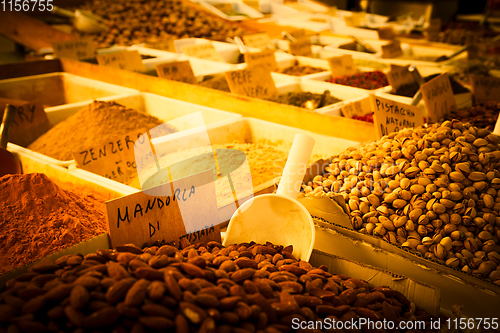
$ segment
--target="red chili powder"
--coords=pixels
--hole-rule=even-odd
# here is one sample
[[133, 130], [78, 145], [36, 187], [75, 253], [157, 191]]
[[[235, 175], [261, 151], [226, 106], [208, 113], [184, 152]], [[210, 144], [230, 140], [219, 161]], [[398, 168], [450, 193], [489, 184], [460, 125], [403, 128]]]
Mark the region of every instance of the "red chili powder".
[[83, 196], [60, 188], [55, 184], [44, 174], [33, 173], [22, 175], [6, 175], [0, 179], [0, 274], [31, 262], [85, 240], [106, 231], [105, 204], [89, 195]]

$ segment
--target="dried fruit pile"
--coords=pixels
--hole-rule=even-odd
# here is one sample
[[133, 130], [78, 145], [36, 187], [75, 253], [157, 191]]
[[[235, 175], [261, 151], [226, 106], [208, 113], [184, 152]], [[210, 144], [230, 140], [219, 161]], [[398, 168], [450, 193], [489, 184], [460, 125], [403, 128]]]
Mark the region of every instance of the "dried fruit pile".
[[389, 85], [388, 79], [384, 73], [380, 71], [371, 71], [369, 72], [365, 72], [359, 73], [352, 75], [334, 78], [326, 81], [328, 82], [335, 83], [355, 87], [370, 90], [378, 89]]
[[[276, 97], [270, 98], [268, 100], [278, 103], [290, 105], [305, 108], [311, 110], [317, 109], [319, 104], [324, 94], [320, 94], [308, 92], [290, 92], [285, 94], [282, 94]], [[327, 90], [327, 94], [321, 107], [329, 105], [340, 102], [341, 100], [335, 97], [330, 95]]]
[[429, 326], [431, 320], [437, 320], [431, 315], [417, 308], [401, 293], [386, 287], [372, 287], [367, 282], [339, 274], [327, 273], [326, 267], [314, 268], [308, 263], [294, 259], [291, 246], [258, 245], [251, 243], [232, 245], [226, 248], [215, 241], [186, 247], [181, 251], [170, 245], [140, 249], [133, 246], [120, 246], [115, 250], [102, 250], [85, 256], [71, 255], [33, 267], [29, 272], [9, 281], [6, 289], [0, 296], [0, 329], [10, 332], [74, 331], [79, 332], [95, 332], [100, 329], [116, 332], [174, 331], [181, 332], [260, 332], [291, 332], [294, 317], [301, 321], [329, 318], [344, 321], [363, 317], [375, 321], [390, 320], [395, 322], [422, 320]]
[[306, 196], [332, 195], [339, 192], [343, 195], [354, 229], [379, 237], [428, 258], [482, 278], [487, 278], [500, 286], [500, 136], [492, 134], [488, 130], [475, 127], [469, 124], [455, 120], [413, 129], [407, 129], [385, 136], [381, 140], [348, 150], [332, 158], [331, 164], [325, 168], [325, 174], [314, 177], [313, 182], [303, 185]]
[[490, 131], [493, 131], [500, 111], [500, 103], [496, 102], [488, 102], [486, 103], [479, 104], [472, 107], [461, 109], [451, 113], [450, 118], [459, 119], [463, 122], [468, 122], [475, 126], [480, 128], [484, 128]]
[[94, 38], [100, 47], [109, 47], [115, 44], [120, 45], [128, 45], [166, 40], [173, 38], [184, 38], [191, 37], [206, 38], [218, 40], [224, 40], [225, 38], [243, 34], [244, 30], [234, 24], [195, 8], [190, 4], [175, 0], [176, 1], [131, 0], [116, 2], [110, 2], [98, 0], [92, 0], [84, 8], [102, 17], [111, 23], [109, 29]]
[[327, 69], [305, 65], [301, 65], [297, 62], [292, 66], [291, 66], [279, 69], [275, 72], [294, 76], [300, 76], [318, 73], [327, 71]]

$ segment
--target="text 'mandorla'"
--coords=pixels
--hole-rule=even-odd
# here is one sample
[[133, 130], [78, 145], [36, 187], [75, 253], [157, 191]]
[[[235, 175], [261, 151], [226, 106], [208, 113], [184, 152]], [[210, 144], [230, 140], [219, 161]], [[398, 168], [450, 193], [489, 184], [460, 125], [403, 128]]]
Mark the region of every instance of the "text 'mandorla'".
[[130, 243], [140, 246], [164, 241], [174, 241], [186, 235], [191, 242], [195, 242], [215, 240], [220, 241], [220, 230], [217, 224], [218, 220], [217, 202], [215, 194], [215, 184], [213, 180], [213, 170], [209, 170], [184, 178], [165, 183], [152, 189], [148, 189], [113, 200], [106, 202], [110, 242], [113, 247]]

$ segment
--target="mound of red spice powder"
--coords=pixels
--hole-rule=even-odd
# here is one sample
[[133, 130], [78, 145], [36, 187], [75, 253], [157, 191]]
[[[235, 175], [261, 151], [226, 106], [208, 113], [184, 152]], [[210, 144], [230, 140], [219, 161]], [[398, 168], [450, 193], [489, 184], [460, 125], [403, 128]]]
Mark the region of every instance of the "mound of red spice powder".
[[365, 89], [370, 90], [378, 89], [389, 85], [388, 79], [384, 73], [380, 71], [369, 71], [346, 76], [333, 78], [326, 81], [329, 82], [344, 85]]
[[85, 240], [106, 231], [105, 204], [90, 195], [84, 196], [62, 189], [55, 184], [44, 174], [33, 173], [22, 175], [6, 175], [0, 179], [0, 274], [31, 262]]

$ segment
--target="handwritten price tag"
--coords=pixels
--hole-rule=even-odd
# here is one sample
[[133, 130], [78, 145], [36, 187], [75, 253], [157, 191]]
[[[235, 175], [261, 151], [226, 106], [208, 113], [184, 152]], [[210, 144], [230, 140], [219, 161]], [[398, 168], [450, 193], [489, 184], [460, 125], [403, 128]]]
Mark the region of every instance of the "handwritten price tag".
[[187, 60], [185, 61], [178, 61], [160, 64], [158, 64], [155, 66], [158, 76], [158, 77], [192, 84], [196, 84], [197, 81], [189, 61]]
[[370, 98], [368, 97], [354, 102], [350, 102], [344, 105], [340, 108], [340, 110], [343, 116], [347, 118], [352, 118], [355, 116], [362, 116], [372, 112], [371, 103]]
[[312, 56], [312, 45], [311, 40], [307, 37], [303, 37], [299, 39], [298, 39], [294, 42], [290, 42], [289, 45], [289, 50], [291, 54], [299, 56]]
[[26, 147], [51, 128], [51, 127], [43, 106], [41, 102], [37, 101], [25, 102], [27, 101], [0, 98], [0, 119], [2, 119], [6, 103], [16, 107], [15, 115], [9, 133], [9, 141], [21, 146]]
[[275, 85], [270, 72], [261, 67], [251, 67], [246, 69], [226, 72], [225, 76], [232, 93], [250, 97], [267, 98], [275, 96], [279, 94], [279, 92]]
[[490, 101], [500, 101], [500, 78], [496, 77], [489, 77], [474, 75], [470, 76], [472, 83], [472, 89], [476, 103], [480, 103]]
[[162, 41], [146, 43], [146, 47], [148, 48], [166, 51], [175, 53], [176, 52], [174, 43], [174, 39], [168, 39]]
[[401, 47], [401, 43], [398, 41], [394, 41], [392, 42], [382, 46], [382, 58], [395, 58], [399, 57], [403, 55], [403, 52]]
[[99, 65], [127, 70], [131, 71], [144, 72], [146, 69], [144, 64], [143, 64], [141, 56], [137, 50], [132, 50], [130, 51], [124, 51], [108, 53], [101, 54], [97, 55], [97, 60]]
[[270, 43], [270, 38], [268, 34], [266, 33], [258, 33], [260, 34], [244, 35], [242, 38], [246, 46], [259, 49], [266, 49], [268, 44]]
[[414, 128], [423, 125], [423, 116], [422, 111], [419, 107], [397, 102], [392, 100], [373, 95], [371, 96], [372, 106], [374, 113], [374, 123], [376, 130], [378, 140], [379, 139], [388, 134], [407, 128]]
[[123, 245], [129, 243], [139, 246], [150, 245], [155, 242], [174, 241], [187, 234], [190, 241], [194, 243], [213, 240], [220, 241], [220, 230], [217, 224], [217, 204], [212, 169], [198, 174], [172, 182], [161, 185], [155, 188], [155, 193], [165, 193], [161, 196], [148, 195], [143, 191], [106, 202], [109, 232], [111, 246]]
[[393, 27], [389, 26], [390, 27], [384, 27], [380, 28], [377, 30], [378, 34], [380, 40], [394, 40], [396, 36], [395, 29], [394, 31]]
[[136, 168], [134, 150], [134, 143], [140, 136], [146, 132], [146, 128], [143, 128], [117, 138], [102, 145], [89, 148], [79, 152], [72, 153], [78, 167], [91, 172], [115, 181], [123, 182], [132, 177], [136, 172]]
[[277, 69], [278, 67], [275, 56], [274, 50], [264, 50], [260, 52], [244, 53], [245, 61], [249, 67], [262, 67], [267, 71], [271, 72]]
[[332, 77], [339, 77], [347, 75], [355, 74], [357, 70], [354, 64], [354, 61], [351, 55], [340, 55], [342, 56], [337, 56], [329, 58], [328, 61]]
[[204, 43], [202, 44], [196, 44], [186, 45], [181, 47], [181, 51], [187, 56], [195, 57], [197, 58], [216, 61], [223, 61], [221, 55], [219, 54], [211, 43]]
[[440, 121], [453, 111], [457, 109], [456, 101], [454, 96], [449, 78], [447, 73], [444, 73], [421, 86], [422, 97], [425, 103], [428, 113], [430, 123], [434, 123]]
[[391, 64], [391, 70], [387, 74], [387, 78], [394, 91], [398, 90], [401, 86], [413, 83], [415, 80], [412, 74], [408, 71], [409, 66], [399, 66]]
[[94, 58], [96, 49], [95, 44], [92, 39], [85, 38], [85, 39], [70, 40], [66, 41], [54, 42], [52, 44], [55, 56], [58, 58], [66, 58], [79, 60], [90, 59]]

